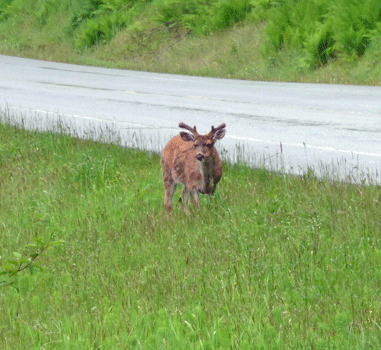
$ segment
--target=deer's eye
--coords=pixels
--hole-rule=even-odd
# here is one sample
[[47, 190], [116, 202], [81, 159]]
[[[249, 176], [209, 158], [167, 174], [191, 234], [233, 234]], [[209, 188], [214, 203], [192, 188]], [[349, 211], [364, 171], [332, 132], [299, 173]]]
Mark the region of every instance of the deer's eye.
[[212, 148], [213, 147], [213, 143], [209, 143], [205, 145], [209, 148]]

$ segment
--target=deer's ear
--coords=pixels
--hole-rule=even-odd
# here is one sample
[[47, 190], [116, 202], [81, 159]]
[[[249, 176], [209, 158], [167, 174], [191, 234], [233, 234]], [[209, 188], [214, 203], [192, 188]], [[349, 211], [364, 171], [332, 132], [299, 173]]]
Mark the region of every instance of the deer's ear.
[[226, 131], [225, 129], [221, 129], [217, 131], [213, 136], [214, 143], [215, 142], [218, 140], [221, 140], [225, 135]]
[[194, 142], [195, 140], [193, 135], [189, 133], [185, 132], [180, 132], [180, 135], [183, 140], [187, 142]]

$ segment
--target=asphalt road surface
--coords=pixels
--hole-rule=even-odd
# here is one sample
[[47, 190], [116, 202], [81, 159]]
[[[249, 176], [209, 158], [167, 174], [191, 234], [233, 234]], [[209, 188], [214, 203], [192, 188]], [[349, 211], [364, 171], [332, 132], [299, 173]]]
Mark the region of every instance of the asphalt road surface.
[[43, 129], [54, 128], [58, 120], [61, 125], [66, 125], [68, 131], [81, 137], [97, 137], [106, 130], [119, 136], [123, 145], [135, 145], [160, 152], [167, 141], [178, 132], [177, 126], [180, 121], [197, 126], [199, 132], [209, 133], [211, 125], [227, 124], [227, 134], [218, 147], [225, 157], [243, 159], [255, 166], [264, 166], [269, 169], [289, 173], [302, 174], [312, 168], [317, 175], [327, 174], [333, 177], [349, 178], [353, 181], [362, 181], [365, 177], [381, 183], [381, 87], [350, 86], [292, 83], [275, 83], [219, 79], [161, 74], [63, 64], [5, 56], [0, 56], [0, 109], [13, 118], [22, 119], [25, 126]]

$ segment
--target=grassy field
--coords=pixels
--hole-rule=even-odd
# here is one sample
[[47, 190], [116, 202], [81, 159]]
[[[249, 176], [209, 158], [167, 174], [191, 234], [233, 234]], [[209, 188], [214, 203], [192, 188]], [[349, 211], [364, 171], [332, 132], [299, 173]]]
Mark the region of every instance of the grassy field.
[[277, 1], [261, 0], [211, 0], [205, 1], [151, 0], [0, 0], [0, 53], [63, 62], [170, 73], [254, 80], [380, 85], [381, 81], [381, 5], [379, 0], [281, 0]]
[[203, 198], [200, 209], [185, 217], [179, 204], [175, 205], [171, 218], [166, 218], [159, 156], [110, 144], [76, 139], [57, 133], [38, 133], [10, 126], [5, 121], [0, 128], [0, 349], [322, 349], [379, 349], [381, 345], [381, 250], [380, 187], [349, 184], [317, 179], [312, 173], [299, 177], [272, 173], [259, 169], [249, 169], [244, 164], [224, 165], [224, 174], [214, 199]]
[[[0, 114], [0, 349], [369, 349], [381, 349], [381, 187], [371, 184], [353, 184], [318, 178], [311, 172], [303, 176], [287, 176], [247, 167], [243, 161], [235, 165], [224, 163], [224, 174], [213, 199], [203, 197], [200, 209], [185, 217], [179, 203], [175, 205], [171, 217], [166, 218], [159, 155], [117, 146], [117, 135], [103, 135], [110, 143], [82, 140], [59, 133], [39, 133], [8, 125], [7, 116]], [[269, 1], [259, 0], [178, 1], [174, 0], [131, 1], [111, 0], [0, 0], [0, 53], [65, 62], [172, 73], [246, 79], [380, 85], [381, 74], [380, 3], [374, 0]]]

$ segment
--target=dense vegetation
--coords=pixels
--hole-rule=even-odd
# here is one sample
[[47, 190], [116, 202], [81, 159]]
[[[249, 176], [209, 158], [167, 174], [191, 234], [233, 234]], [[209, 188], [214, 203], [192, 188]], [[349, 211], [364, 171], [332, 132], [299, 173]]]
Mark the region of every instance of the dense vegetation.
[[213, 0], [206, 1], [151, 0], [0, 0], [0, 52], [61, 61], [103, 65], [137, 69], [249, 79], [322, 81], [331, 82], [379, 84], [381, 75], [379, 59], [381, 51], [381, 2], [377, 0]]
[[180, 204], [175, 205], [171, 218], [165, 216], [159, 156], [114, 145], [76, 139], [60, 134], [32, 132], [9, 126], [6, 120], [0, 126], [0, 349], [9, 349], [319, 349], [381, 349], [381, 270], [381, 251], [380, 186], [349, 184], [317, 179], [312, 172], [301, 177], [270, 173], [261, 169], [251, 169], [242, 164], [224, 164], [224, 175], [213, 200], [203, 199], [200, 210], [184, 217]]

